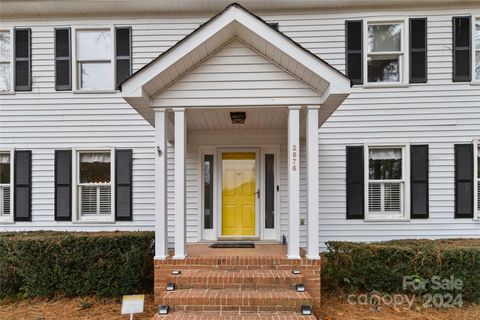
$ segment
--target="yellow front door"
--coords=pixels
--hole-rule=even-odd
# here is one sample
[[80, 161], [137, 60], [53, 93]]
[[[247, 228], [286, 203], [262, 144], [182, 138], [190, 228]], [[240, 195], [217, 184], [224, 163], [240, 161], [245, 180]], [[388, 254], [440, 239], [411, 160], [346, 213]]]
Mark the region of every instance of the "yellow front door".
[[222, 153], [222, 236], [255, 236], [255, 199], [256, 177], [256, 153], [251, 153], [242, 152], [240, 153]]

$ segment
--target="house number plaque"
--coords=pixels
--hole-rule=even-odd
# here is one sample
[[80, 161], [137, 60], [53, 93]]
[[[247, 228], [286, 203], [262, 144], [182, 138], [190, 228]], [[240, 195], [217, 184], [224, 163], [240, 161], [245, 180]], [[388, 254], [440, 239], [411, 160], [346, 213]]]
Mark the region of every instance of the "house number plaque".
[[296, 171], [297, 167], [297, 147], [294, 143], [294, 145], [292, 145], [292, 152], [291, 157], [292, 155], [292, 171]]

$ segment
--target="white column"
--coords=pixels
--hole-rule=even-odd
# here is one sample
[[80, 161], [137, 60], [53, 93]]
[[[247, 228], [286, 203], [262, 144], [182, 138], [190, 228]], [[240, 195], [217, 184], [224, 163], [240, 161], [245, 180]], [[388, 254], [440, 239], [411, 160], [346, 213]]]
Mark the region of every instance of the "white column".
[[167, 218], [168, 214], [167, 209], [167, 124], [166, 117], [167, 115], [165, 110], [155, 112], [155, 197], [155, 259], [165, 259], [168, 255], [168, 250], [167, 246], [168, 242], [168, 229]]
[[185, 164], [186, 142], [186, 131], [185, 108], [175, 108], [174, 110], [175, 120], [174, 136], [175, 140], [174, 142], [175, 160], [174, 162], [175, 166], [175, 244], [175, 250], [174, 259], [183, 259], [186, 257], [185, 246], [185, 223], [186, 225], [185, 216]]
[[319, 259], [319, 234], [318, 189], [319, 180], [318, 167], [318, 118], [319, 106], [310, 106], [307, 108], [306, 129], [307, 176], [307, 200], [308, 198], [307, 209], [308, 214], [307, 217], [308, 233], [307, 244], [307, 258], [312, 259]]
[[300, 168], [299, 153], [300, 148], [299, 143], [299, 136], [300, 124], [299, 120], [300, 108], [299, 106], [291, 106], [288, 111], [288, 166], [288, 177], [289, 199], [289, 228], [288, 251], [288, 259], [296, 259], [300, 258], [299, 227], [299, 170]]

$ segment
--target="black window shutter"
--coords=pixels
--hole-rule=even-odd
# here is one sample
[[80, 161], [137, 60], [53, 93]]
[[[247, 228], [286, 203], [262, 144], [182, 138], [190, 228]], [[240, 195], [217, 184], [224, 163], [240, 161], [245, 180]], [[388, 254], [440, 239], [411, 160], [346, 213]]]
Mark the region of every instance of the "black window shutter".
[[115, 215], [116, 221], [132, 221], [132, 149], [124, 149], [122, 150], [116, 150], [115, 155]]
[[462, 81], [471, 81], [471, 17], [453, 17], [453, 81], [459, 82]]
[[55, 150], [55, 221], [71, 221], [72, 217], [72, 150]]
[[411, 219], [422, 219], [430, 217], [429, 216], [429, 152], [428, 145], [412, 145], [410, 148], [411, 174]]
[[59, 91], [72, 90], [71, 67], [71, 33], [70, 28], [59, 28], [55, 30], [55, 89]]
[[410, 21], [410, 83], [427, 83], [427, 18], [411, 18]]
[[14, 221], [31, 221], [31, 202], [32, 186], [31, 171], [32, 153], [28, 150], [24, 150], [20, 151], [15, 151], [14, 158]]
[[362, 146], [346, 146], [346, 186], [347, 192], [346, 196], [347, 204], [347, 219], [364, 219], [364, 152]]
[[474, 175], [473, 170], [473, 144], [456, 144], [455, 147], [455, 218], [473, 218], [473, 179]]
[[354, 21], [346, 21], [345, 29], [346, 31], [346, 72], [347, 76], [352, 80], [352, 84], [363, 84], [363, 66], [362, 62], [363, 46], [363, 40], [362, 33], [363, 24], [362, 20], [358, 20]]
[[131, 39], [131, 27], [118, 27], [115, 29], [116, 47], [115, 53], [116, 57], [116, 85], [118, 86], [125, 80], [130, 76], [132, 67]]
[[14, 60], [15, 60], [14, 66], [15, 74], [14, 78], [15, 88], [16, 91], [31, 91], [32, 87], [31, 74], [31, 29], [27, 28], [16, 29], [16, 27], [15, 32]]

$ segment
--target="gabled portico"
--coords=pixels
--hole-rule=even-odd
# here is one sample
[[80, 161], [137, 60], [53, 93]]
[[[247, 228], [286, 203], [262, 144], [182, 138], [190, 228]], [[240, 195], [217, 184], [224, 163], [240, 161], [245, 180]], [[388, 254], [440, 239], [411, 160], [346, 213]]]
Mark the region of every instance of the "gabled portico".
[[[300, 164], [305, 156], [306, 162], [307, 236], [306, 257], [318, 260], [318, 128], [346, 98], [350, 91], [350, 81], [344, 75], [279, 32], [254, 15], [238, 5], [231, 5], [153, 61], [138, 71], [121, 85], [123, 97], [148, 121], [155, 127], [155, 145], [156, 259], [165, 259], [168, 255], [168, 207], [167, 180], [169, 167], [167, 158], [169, 141], [174, 143], [174, 259], [184, 259], [186, 255], [187, 231], [187, 211], [186, 160], [189, 147], [199, 154], [197, 161], [204, 161], [202, 150], [209, 149], [215, 160], [216, 176], [214, 216], [212, 232], [218, 239], [225, 235], [219, 221], [233, 220], [241, 211], [244, 226], [253, 222], [252, 231], [244, 231], [257, 240], [264, 239], [266, 218], [264, 214], [266, 204], [267, 176], [266, 154], [275, 156], [274, 167], [279, 168], [283, 153], [270, 151], [285, 144], [286, 174], [287, 215], [288, 259], [300, 259], [300, 189], [301, 183]], [[243, 190], [229, 191], [235, 198], [230, 204], [233, 212], [226, 216], [226, 190], [228, 165], [239, 177]], [[281, 179], [273, 180], [277, 225], [280, 205], [279, 190], [283, 187]], [[202, 164], [198, 163], [196, 188], [200, 190], [198, 195], [205, 195]], [[230, 112], [245, 112], [246, 119], [244, 124], [233, 124]], [[197, 223], [204, 227], [201, 207]], [[276, 226], [276, 240], [280, 241], [280, 225]], [[205, 199], [200, 199], [197, 204], [203, 207]], [[305, 149], [301, 149], [305, 137]]]

